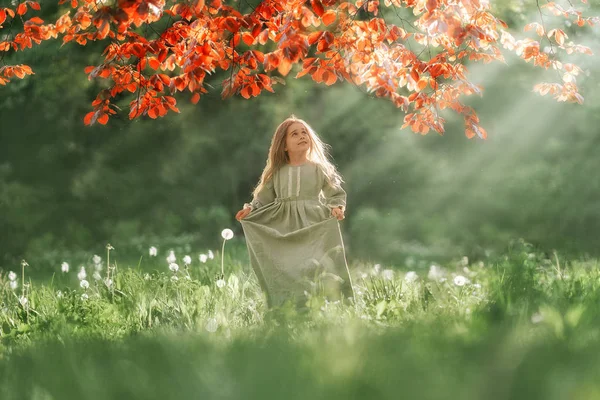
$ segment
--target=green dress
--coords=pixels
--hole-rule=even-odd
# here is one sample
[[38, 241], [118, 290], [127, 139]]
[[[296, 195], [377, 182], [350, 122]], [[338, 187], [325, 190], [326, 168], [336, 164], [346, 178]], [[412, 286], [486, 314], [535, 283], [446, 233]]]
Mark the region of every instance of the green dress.
[[307, 300], [304, 291], [322, 293], [330, 300], [353, 297], [352, 285], [346, 260], [342, 236], [338, 220], [331, 215], [331, 207], [346, 206], [346, 192], [341, 188], [336, 188], [330, 185], [320, 167], [311, 161], [298, 166], [292, 166], [287, 164], [274, 173], [273, 177], [256, 196], [252, 202], [252, 211], [248, 216], [240, 221], [245, 235], [251, 265], [266, 296], [269, 307], [279, 306], [289, 299], [301, 306]]

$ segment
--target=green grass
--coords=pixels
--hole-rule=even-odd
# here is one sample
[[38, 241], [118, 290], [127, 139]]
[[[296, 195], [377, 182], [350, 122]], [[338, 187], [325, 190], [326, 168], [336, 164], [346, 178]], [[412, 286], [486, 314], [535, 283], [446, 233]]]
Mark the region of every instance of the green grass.
[[[564, 260], [559, 254], [539, 252], [521, 241], [512, 244], [500, 258], [481, 260], [458, 260], [439, 266], [443, 274], [428, 278], [429, 265], [416, 266], [417, 279], [411, 282], [401, 264], [391, 273], [382, 267], [357, 262], [351, 266], [357, 295], [355, 304], [329, 303], [317, 291], [307, 296], [307, 310], [300, 312], [290, 306], [268, 311], [256, 280], [239, 253], [225, 260], [227, 286], [218, 288], [214, 278], [220, 271], [220, 253], [203, 265], [195, 259], [190, 268], [191, 279], [186, 279], [180, 268], [176, 282], [161, 257], [127, 268], [118, 267], [113, 289], [91, 279], [88, 291], [75, 286], [77, 270], [73, 268], [67, 277], [57, 274], [53, 280], [29, 286], [27, 308], [19, 304], [20, 287], [13, 292], [5, 275], [0, 276], [1, 313], [0, 390], [1, 400], [100, 399], [277, 399], [281, 398], [314, 399], [600, 399], [600, 276], [595, 259]], [[469, 280], [463, 287], [454, 284], [457, 274]]]

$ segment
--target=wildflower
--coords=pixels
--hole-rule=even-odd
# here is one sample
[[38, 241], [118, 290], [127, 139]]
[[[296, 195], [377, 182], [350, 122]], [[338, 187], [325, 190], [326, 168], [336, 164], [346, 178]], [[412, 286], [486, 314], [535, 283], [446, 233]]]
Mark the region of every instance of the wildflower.
[[205, 326], [205, 328], [208, 332], [215, 333], [218, 327], [218, 323], [215, 318], [210, 318], [207, 322]]
[[454, 279], [454, 284], [458, 286], [464, 286], [465, 284], [469, 283], [469, 280], [463, 276], [461, 275], [457, 275]]
[[172, 281], [178, 281], [179, 278], [175, 275], [174, 274], [171, 278]]
[[156, 256], [157, 256], [157, 248], [153, 246], [149, 248], [149, 256], [153, 257]]
[[8, 275], [9, 280], [11, 281], [15, 281], [17, 278], [17, 276], [15, 272], [11, 271], [10, 271]]
[[208, 258], [210, 259], [214, 259], [214, 255], [212, 251], [210, 249], [208, 252]]
[[69, 264], [67, 262], [63, 262], [61, 265], [61, 271], [64, 273], [68, 273], [69, 271]]
[[382, 277], [386, 280], [392, 280], [394, 276], [394, 271], [390, 269], [386, 269], [382, 271]]
[[102, 278], [99, 272], [97, 271], [96, 270], [93, 274], [93, 278], [98, 281], [99, 280], [103, 279]]
[[167, 260], [167, 262], [171, 264], [171, 263], [175, 263], [176, 259], [176, 257], [173, 250], [171, 250], [169, 255], [166, 260]]
[[184, 256], [183, 260], [184, 264], [189, 265], [191, 264], [191, 260], [192, 261], [190, 256], [189, 255], [185, 255], [187, 256]]
[[80, 268], [80, 270], [77, 276], [80, 281], [85, 279], [87, 276], [84, 265], [83, 267], [82, 265]]
[[412, 283], [418, 279], [418, 275], [413, 271], [410, 271], [406, 273], [404, 278], [406, 282]]
[[15, 279], [14, 281], [10, 281], [9, 285], [12, 290], [16, 290], [18, 287], [18, 283]]
[[428, 279], [433, 280], [441, 281], [442, 275], [443, 277], [443, 272], [441, 268], [438, 266], [434, 264], [433, 263], [430, 267], [428, 274]]
[[94, 255], [93, 258], [93, 263], [96, 265], [101, 263], [102, 262], [102, 258], [100, 256], [96, 255]]
[[24, 307], [26, 307], [28, 304], [28, 299], [26, 297], [22, 296], [19, 299], [20, 304]]
[[225, 240], [229, 240], [233, 238], [234, 235], [232, 230], [230, 229], [224, 229], [221, 234], [222, 236]]
[[169, 264], [169, 269], [173, 272], [177, 272], [179, 269], [179, 265], [173, 262]]
[[83, 293], [81, 296], [82, 301], [83, 300], [87, 300], [89, 297], [87, 293]]
[[226, 284], [225, 280], [224, 279], [221, 279], [217, 280], [216, 284], [218, 288], [223, 288]]
[[109, 288], [111, 287], [113, 283], [112, 279], [108, 278], [104, 280], [104, 282], [108, 289]]
[[89, 282], [87, 280], [83, 279], [80, 283], [80, 287], [84, 289], [88, 289], [89, 287]]
[[207, 259], [207, 255], [205, 254], [200, 254], [199, 257], [200, 262], [205, 263], [206, 263]]

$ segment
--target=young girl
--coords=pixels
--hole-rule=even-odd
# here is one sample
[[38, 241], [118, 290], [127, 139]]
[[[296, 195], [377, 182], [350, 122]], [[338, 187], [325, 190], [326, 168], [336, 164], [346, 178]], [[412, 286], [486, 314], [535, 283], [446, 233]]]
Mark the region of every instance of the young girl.
[[288, 299], [301, 306], [306, 300], [305, 291], [310, 293], [315, 284], [328, 298], [353, 297], [353, 290], [345, 255], [344, 247], [338, 220], [344, 219], [346, 192], [341, 188], [342, 178], [328, 158], [327, 146], [306, 122], [292, 115], [280, 124], [273, 135], [266, 165], [259, 182], [253, 193], [253, 201], [236, 214], [236, 219], [241, 223], [246, 239], [251, 265], [267, 298], [269, 307], [282, 305]]

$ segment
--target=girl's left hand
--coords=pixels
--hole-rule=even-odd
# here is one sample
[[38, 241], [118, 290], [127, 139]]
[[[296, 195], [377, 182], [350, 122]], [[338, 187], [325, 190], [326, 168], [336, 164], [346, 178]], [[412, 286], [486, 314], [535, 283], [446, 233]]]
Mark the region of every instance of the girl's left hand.
[[331, 215], [335, 217], [339, 220], [345, 219], [344, 212], [341, 208], [337, 207], [331, 210]]

